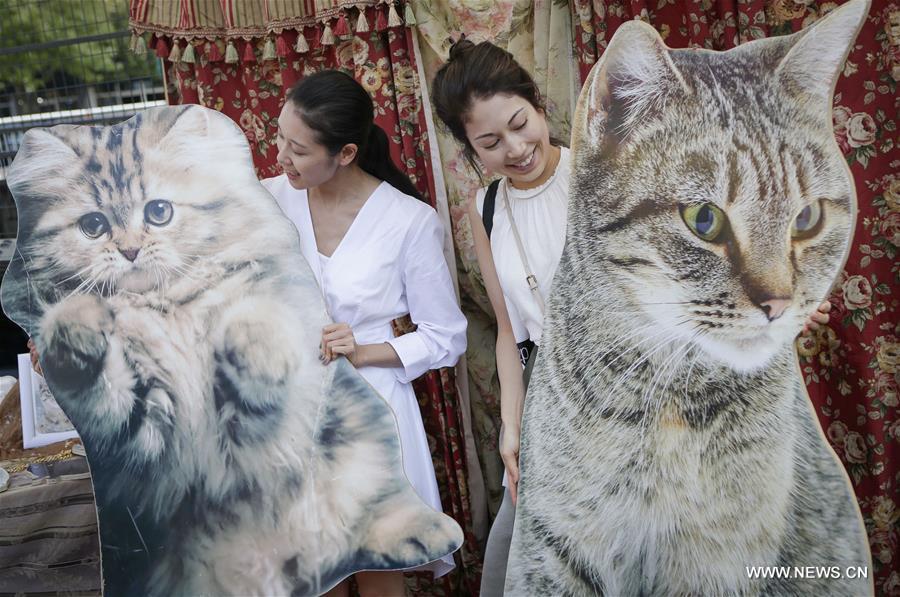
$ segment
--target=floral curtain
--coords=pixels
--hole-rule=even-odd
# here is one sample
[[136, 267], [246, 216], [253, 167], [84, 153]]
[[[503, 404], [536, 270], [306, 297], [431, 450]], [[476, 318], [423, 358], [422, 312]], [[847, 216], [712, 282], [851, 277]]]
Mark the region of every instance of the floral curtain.
[[[572, 20], [567, 1], [557, 0], [412, 0], [418, 24], [418, 33], [424, 70], [429, 88], [437, 70], [447, 58], [450, 44], [464, 33], [473, 43], [488, 40], [510, 51], [522, 65], [533, 74], [547, 103], [551, 134], [559, 139], [568, 140], [570, 121], [577, 93], [577, 74], [572, 55]], [[496, 328], [476, 260], [466, 205], [478, 189], [490, 181], [483, 181], [466, 165], [459, 146], [448, 132], [438, 124], [436, 136], [448, 198], [456, 248], [460, 291], [463, 310], [469, 320], [467, 358], [473, 431], [484, 478], [491, 515], [495, 515], [503, 492], [501, 481], [503, 469], [498, 450], [498, 436], [500, 424], [499, 394], [494, 355]], [[476, 525], [480, 540], [484, 538], [489, 522], [486, 518]]]
[[[900, 466], [900, 415], [898, 391], [900, 376], [900, 303], [897, 249], [900, 244], [900, 156], [897, 143], [898, 107], [897, 83], [900, 73], [900, 5], [884, 0], [874, 0], [867, 20], [846, 63], [834, 97], [833, 119], [835, 136], [848, 161], [856, 183], [859, 212], [851, 251], [840, 281], [830, 298], [833, 307], [830, 324], [811, 337], [798, 339], [798, 350], [807, 389], [830, 443], [847, 468], [861, 507], [872, 548], [876, 594], [900, 596]], [[722, 51], [753, 39], [796, 32], [834, 9], [838, 3], [800, 0], [705, 0], [684, 3], [673, 0], [573, 0], [576, 51], [582, 82], [620, 24], [637, 17], [655, 26], [670, 47], [700, 47]]]
[[[435, 188], [413, 44], [415, 17], [411, 6], [378, 0], [179, 0], [131, 0], [131, 22], [134, 51], [154, 51], [163, 61], [169, 101], [173, 104], [195, 103], [224, 112], [240, 125], [249, 141], [257, 174], [263, 179], [280, 173], [273, 142], [285, 91], [304, 76], [325, 68], [340, 69], [354, 76], [373, 97], [376, 121], [392, 140], [392, 155], [422, 193], [434, 206]], [[446, 595], [477, 592], [480, 574], [480, 555], [472, 524], [462, 410], [453, 368], [428, 372], [414, 384], [429, 441], [445, 513], [455, 518], [465, 531], [466, 541], [458, 554], [456, 571], [434, 582], [430, 573], [410, 575], [407, 580], [413, 595]], [[408, 320], [394, 323], [398, 335], [412, 328]]]

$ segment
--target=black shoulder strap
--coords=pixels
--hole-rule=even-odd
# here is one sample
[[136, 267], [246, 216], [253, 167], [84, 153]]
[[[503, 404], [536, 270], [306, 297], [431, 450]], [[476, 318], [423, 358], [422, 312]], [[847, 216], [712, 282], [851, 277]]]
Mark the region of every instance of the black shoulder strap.
[[482, 214], [482, 218], [485, 230], [489, 239], [490, 239], [493, 222], [493, 217], [495, 209], [495, 200], [501, 179], [495, 179], [489, 186], [485, 195]]

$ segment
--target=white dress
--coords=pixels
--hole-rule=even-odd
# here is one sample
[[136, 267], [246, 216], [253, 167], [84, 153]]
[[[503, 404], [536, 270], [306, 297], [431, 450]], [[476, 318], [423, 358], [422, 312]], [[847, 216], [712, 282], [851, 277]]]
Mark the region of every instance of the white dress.
[[[559, 161], [553, 175], [539, 187], [525, 190], [513, 188], [505, 177], [500, 184], [496, 197], [490, 242], [493, 259], [517, 343], [529, 339], [539, 346], [543, 327], [543, 316], [526, 281], [526, 272], [512, 232], [508, 212], [503, 201], [504, 193], [508, 193], [510, 207], [530, 265], [537, 280], [541, 294], [546, 302], [565, 242], [570, 172], [570, 150], [562, 146]], [[478, 190], [476, 205], [479, 214], [483, 214], [484, 200], [487, 188]]]
[[[317, 251], [306, 191], [293, 189], [285, 175], [261, 181], [299, 231], [302, 253], [313, 271], [323, 292], [326, 308], [333, 321], [349, 324], [358, 344], [390, 343], [400, 358], [403, 367], [361, 367], [357, 369], [390, 405], [398, 422], [404, 470], [413, 487], [425, 503], [440, 512], [441, 504], [430, 452], [418, 405], [410, 382], [430, 369], [455, 365], [466, 346], [466, 320], [457, 305], [455, 291], [443, 253], [443, 228], [434, 209], [382, 182], [364, 204], [332, 255], [326, 258]], [[397, 338], [392, 334], [391, 321], [408, 313], [417, 327], [416, 331]], [[452, 555], [423, 567], [440, 577], [454, 568]]]

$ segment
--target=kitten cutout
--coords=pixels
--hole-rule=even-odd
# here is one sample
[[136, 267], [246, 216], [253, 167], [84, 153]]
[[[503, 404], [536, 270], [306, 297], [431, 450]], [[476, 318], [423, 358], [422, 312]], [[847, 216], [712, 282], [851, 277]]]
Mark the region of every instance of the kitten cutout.
[[[868, 0], [851, 0], [799, 34], [750, 42], [726, 52], [668, 49], [652, 26], [636, 21], [621, 26], [584, 84], [573, 121], [572, 170], [566, 244], [548, 299], [544, 331], [525, 403], [520, 462], [522, 478], [505, 587], [510, 595], [861, 595], [873, 593], [871, 557], [862, 518], [845, 470], [825, 439], [802, 382], [793, 343], [806, 318], [827, 295], [846, 258], [855, 219], [855, 187], [834, 137], [830, 115], [834, 86], [869, 8]], [[752, 577], [751, 567], [788, 566], [784, 578]], [[807, 575], [806, 566], [828, 568]]]
[[17, 249], [2, 284], [3, 309], [34, 338], [49, 387], [84, 440], [97, 500], [105, 594], [112, 595], [317, 595], [356, 571], [401, 569], [423, 565], [457, 550], [463, 533], [454, 520], [429, 508], [417, 496], [404, 475], [397, 426], [389, 406], [343, 357], [324, 367], [317, 359], [321, 328], [330, 322], [313, 274], [301, 255], [297, 231], [256, 179], [245, 136], [227, 116], [199, 106], [154, 108], [112, 127], [61, 126], [29, 130], [8, 173], [19, 216]]

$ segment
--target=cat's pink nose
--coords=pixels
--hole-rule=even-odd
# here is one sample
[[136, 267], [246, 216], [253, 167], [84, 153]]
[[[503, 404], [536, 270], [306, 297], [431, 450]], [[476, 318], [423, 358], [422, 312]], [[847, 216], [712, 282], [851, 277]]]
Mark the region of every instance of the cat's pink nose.
[[775, 320], [782, 316], [791, 303], [791, 298], [772, 298], [760, 303], [760, 307], [765, 313], [767, 318], [770, 322]]
[[137, 248], [125, 249], [119, 248], [120, 253], [127, 259], [132, 262], [134, 262], [141, 248]]

